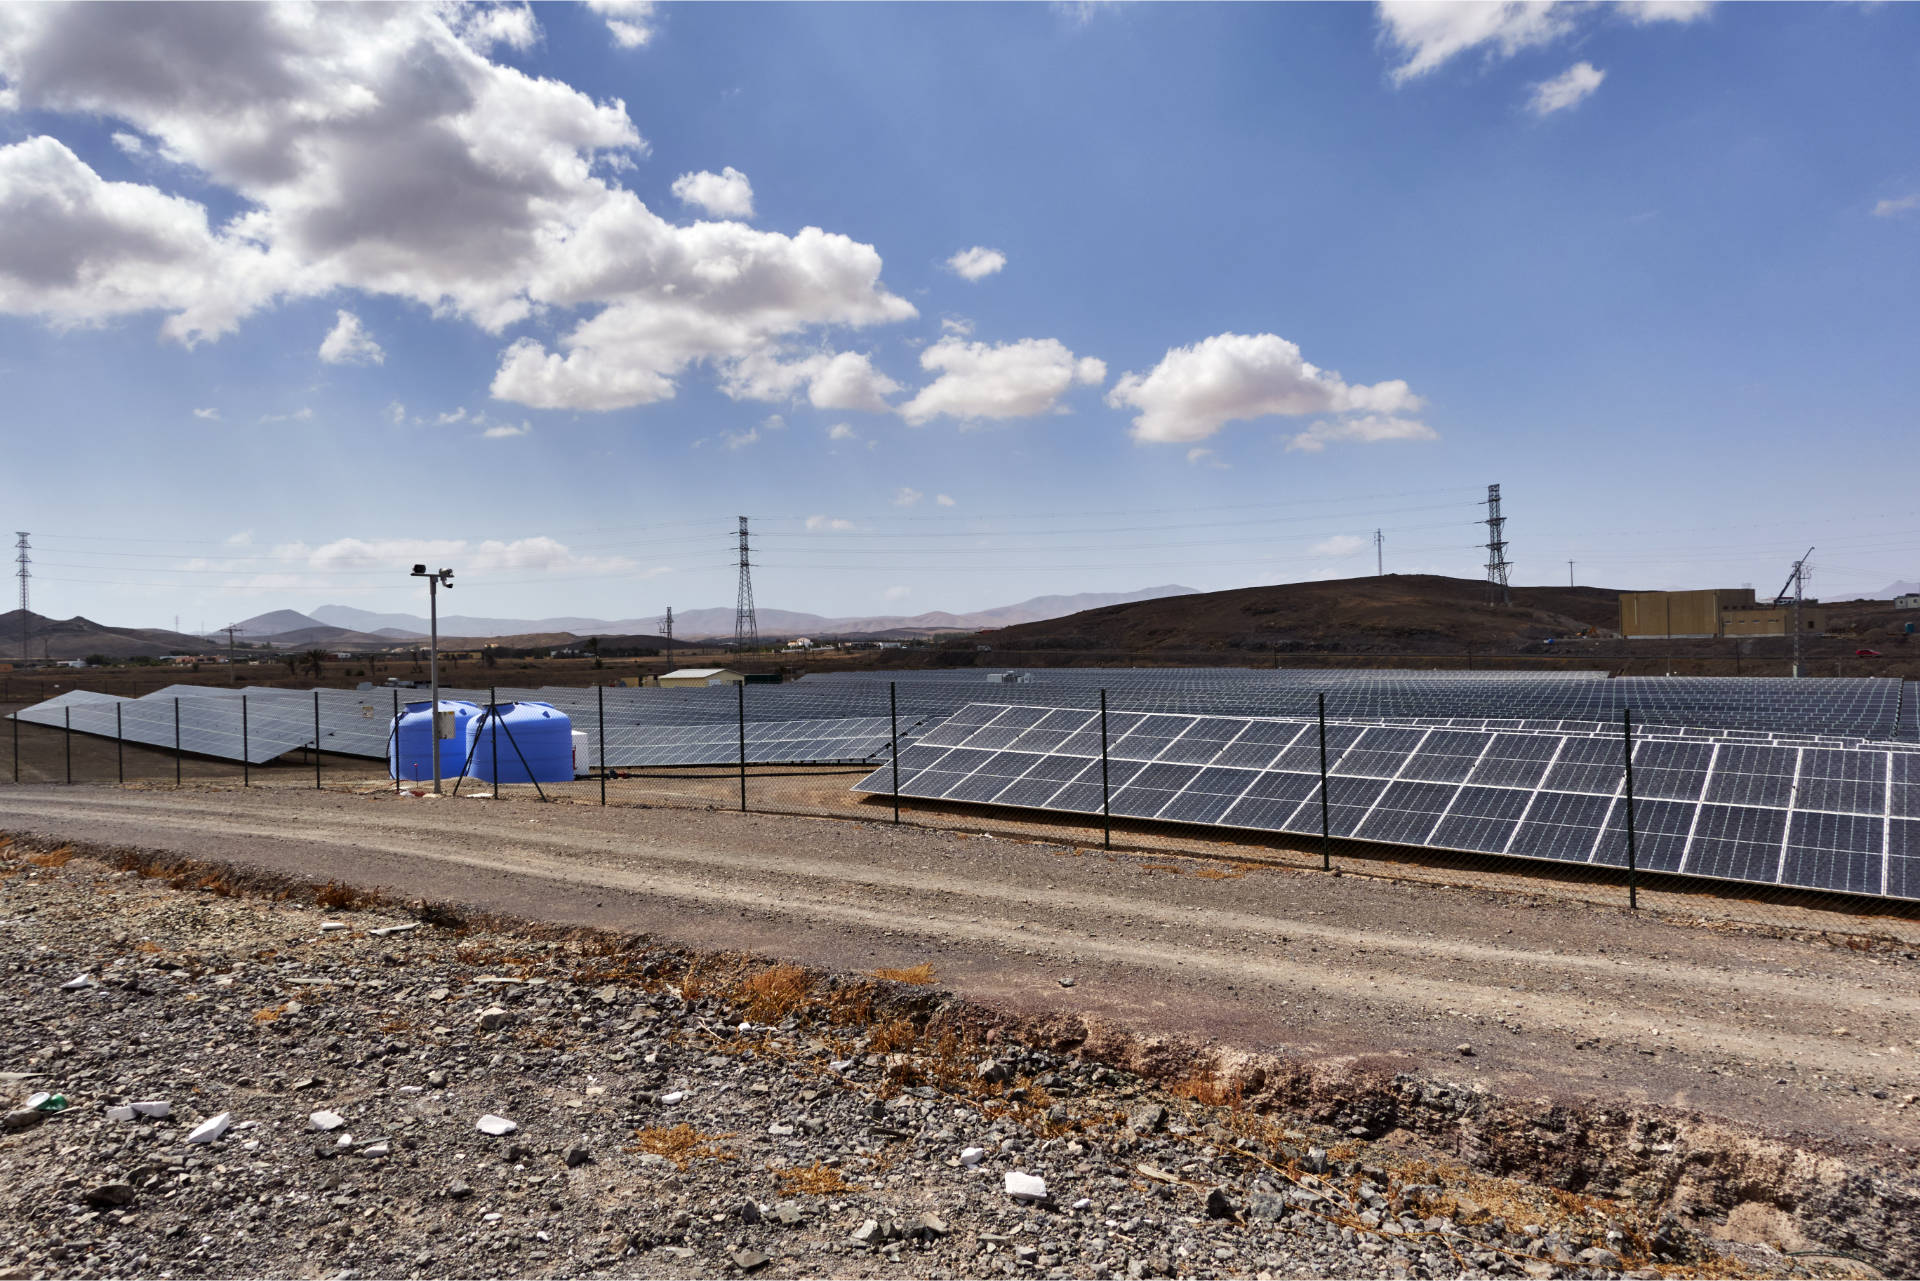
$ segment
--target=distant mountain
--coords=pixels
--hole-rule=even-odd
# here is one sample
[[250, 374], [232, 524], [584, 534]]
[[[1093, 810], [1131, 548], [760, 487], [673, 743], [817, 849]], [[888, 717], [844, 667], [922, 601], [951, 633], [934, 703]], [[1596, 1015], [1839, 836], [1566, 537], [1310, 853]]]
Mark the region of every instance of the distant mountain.
[[[61, 621], [29, 613], [30, 657], [60, 660], [80, 659], [99, 654], [110, 658], [159, 657], [171, 653], [214, 653], [221, 647], [205, 639], [160, 629], [110, 628], [79, 616]], [[16, 609], [0, 616], [0, 660], [20, 657], [21, 611]]]
[[[961, 614], [938, 611], [911, 616], [832, 617], [768, 608], [756, 611], [762, 636], [839, 635], [979, 630], [1052, 619], [1084, 610], [1193, 593], [1195, 589], [1172, 584], [1130, 592], [1040, 596], [1017, 604]], [[608, 620], [569, 616], [528, 620], [442, 614], [438, 624], [442, 637], [494, 637], [563, 632], [578, 635], [654, 634], [658, 629], [657, 618]], [[285, 617], [293, 620], [282, 631], [314, 626], [330, 626], [383, 635], [396, 631], [425, 636], [429, 621], [411, 614], [379, 613], [342, 605], [323, 605], [304, 615], [285, 610], [248, 623]], [[684, 610], [675, 615], [675, 637], [723, 637], [733, 634], [734, 610], [728, 607]]]
[[[326, 622], [294, 611], [282, 609], [250, 618], [234, 625], [234, 634], [240, 638], [257, 640], [281, 636], [288, 633], [327, 626]], [[217, 633], [222, 639], [226, 635], [223, 627]]]
[[1867, 594], [1863, 599], [1882, 600], [1891, 600], [1900, 596], [1915, 594], [1920, 594], [1920, 582], [1901, 580], [1892, 583], [1876, 592]]

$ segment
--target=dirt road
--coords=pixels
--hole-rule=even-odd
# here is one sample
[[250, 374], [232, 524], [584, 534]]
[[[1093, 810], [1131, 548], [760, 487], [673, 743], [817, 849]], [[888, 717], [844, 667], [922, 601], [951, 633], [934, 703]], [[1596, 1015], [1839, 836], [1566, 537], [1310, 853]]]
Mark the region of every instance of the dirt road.
[[1097, 1013], [1150, 1034], [1195, 1036], [1306, 1061], [1393, 1055], [1406, 1069], [1479, 1082], [1507, 1096], [1588, 1096], [1678, 1107], [1855, 1144], [1909, 1148], [1920, 1138], [1920, 1109], [1903, 1102], [1920, 1087], [1920, 964], [1912, 955], [1680, 927], [1611, 910], [1273, 869], [1245, 871], [873, 824], [776, 816], [321, 794], [24, 787], [0, 790], [0, 830], [165, 850], [560, 922], [631, 930], [702, 948], [745, 949], [836, 969], [934, 962], [945, 985], [966, 996], [1027, 1012]]

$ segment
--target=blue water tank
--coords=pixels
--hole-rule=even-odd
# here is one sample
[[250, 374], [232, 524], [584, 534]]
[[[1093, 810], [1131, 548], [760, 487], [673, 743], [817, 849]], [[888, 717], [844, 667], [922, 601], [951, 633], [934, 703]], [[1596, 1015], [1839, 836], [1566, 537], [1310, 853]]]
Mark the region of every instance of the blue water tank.
[[[411, 781], [430, 781], [434, 775], [430, 743], [431, 733], [430, 701], [405, 704], [390, 733], [388, 748], [390, 777]], [[442, 699], [440, 710], [454, 714], [453, 736], [440, 742], [441, 776], [447, 780], [458, 776], [466, 759], [473, 723], [481, 715], [482, 708], [473, 702]]]
[[[550, 704], [541, 702], [499, 703], [496, 714], [474, 722], [472, 761], [468, 768], [469, 775], [492, 783], [565, 782], [575, 777], [571, 719]], [[498, 778], [492, 777], [497, 759]]]

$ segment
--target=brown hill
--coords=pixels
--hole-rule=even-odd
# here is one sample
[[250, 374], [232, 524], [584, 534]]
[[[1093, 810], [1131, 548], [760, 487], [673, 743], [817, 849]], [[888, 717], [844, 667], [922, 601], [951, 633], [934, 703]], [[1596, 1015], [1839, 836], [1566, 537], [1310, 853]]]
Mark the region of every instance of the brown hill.
[[982, 641], [1007, 650], [1105, 650], [1129, 652], [1223, 650], [1336, 650], [1350, 652], [1459, 652], [1465, 647], [1490, 651], [1515, 649], [1550, 638], [1618, 628], [1618, 590], [1596, 588], [1514, 587], [1511, 607], [1489, 606], [1485, 581], [1429, 575], [1388, 575], [1276, 585], [1150, 600], [1096, 609], [1048, 621], [1016, 625], [981, 634]]
[[[79, 659], [98, 654], [111, 658], [157, 657], [172, 653], [201, 653], [217, 651], [220, 646], [205, 639], [161, 629], [109, 628], [79, 616], [65, 620], [55, 620], [36, 614], [29, 615], [31, 658], [60, 660]], [[16, 609], [0, 615], [0, 660], [20, 657], [21, 611]]]

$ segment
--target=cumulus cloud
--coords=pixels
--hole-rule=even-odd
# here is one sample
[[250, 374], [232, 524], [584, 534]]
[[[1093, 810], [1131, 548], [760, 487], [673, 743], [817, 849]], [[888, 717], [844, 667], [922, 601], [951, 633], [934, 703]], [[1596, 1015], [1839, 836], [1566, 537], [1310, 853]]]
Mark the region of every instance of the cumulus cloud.
[[998, 250], [979, 246], [975, 246], [956, 253], [945, 262], [949, 270], [970, 282], [977, 281], [1003, 270], [1007, 261], [1006, 255]]
[[1332, 557], [1343, 557], [1357, 554], [1369, 546], [1371, 540], [1355, 535], [1337, 535], [1315, 542], [1309, 549], [1310, 554], [1317, 556]]
[[1375, 412], [1392, 413], [1419, 409], [1422, 403], [1401, 380], [1369, 385], [1349, 384], [1337, 373], [1306, 362], [1297, 345], [1271, 333], [1248, 335], [1224, 333], [1189, 346], [1171, 349], [1150, 372], [1124, 374], [1106, 398], [1110, 407], [1138, 409], [1132, 428], [1133, 437], [1145, 441], [1179, 443], [1208, 439], [1228, 421], [1318, 413]]
[[125, 154], [136, 157], [143, 155], [147, 150], [144, 141], [137, 135], [123, 131], [114, 131], [111, 136], [111, 140], [116, 147]]
[[1049, 412], [1057, 407], [1061, 397], [1076, 384], [1098, 386], [1106, 380], [1106, 364], [1095, 357], [1077, 357], [1056, 339], [1026, 339], [999, 345], [967, 342], [957, 337], [946, 337], [921, 353], [921, 366], [940, 375], [900, 408], [908, 423], [920, 424], [942, 415], [962, 420], [1025, 418]]
[[747, 175], [728, 165], [720, 175], [705, 171], [683, 174], [671, 184], [671, 193], [683, 203], [697, 206], [716, 216], [730, 218], [751, 218], [753, 214], [753, 193]]
[[1359, 443], [1437, 439], [1438, 435], [1432, 428], [1416, 420], [1383, 415], [1364, 415], [1333, 421], [1321, 421], [1292, 436], [1287, 443], [1288, 451], [1320, 452], [1330, 443], [1354, 442]]
[[834, 518], [821, 515], [807, 517], [804, 523], [806, 529], [811, 532], [828, 532], [852, 530], [856, 527], [853, 521], [840, 518]]
[[1872, 211], [1875, 217], [1893, 217], [1920, 209], [1920, 192], [1906, 197], [1882, 199], [1876, 203]]
[[588, 8], [602, 16], [616, 44], [623, 48], [639, 48], [649, 43], [653, 34], [651, 23], [655, 15], [654, 0], [587, 0]]
[[896, 585], [886, 588], [882, 594], [884, 599], [888, 601], [897, 601], [905, 599], [910, 595], [912, 590], [910, 586], [902, 585]]
[[857, 439], [857, 433], [849, 424], [842, 423], [834, 425], [828, 429], [828, 438], [833, 441], [848, 441]]
[[195, 408], [192, 412], [196, 418], [211, 421], [217, 421], [221, 418], [220, 411], [216, 408]]
[[936, 495], [935, 500], [937, 505], [950, 508], [956, 506], [956, 500], [944, 493]]
[[[1527, 49], [1546, 46], [1572, 33], [1578, 24], [1608, 7], [1579, 0], [1380, 0], [1376, 9], [1382, 42], [1400, 59], [1390, 76], [1399, 85], [1434, 71], [1457, 56], [1482, 49], [1490, 57], [1507, 58]], [[1712, 6], [1699, 0], [1626, 0], [1611, 8], [1638, 26], [1656, 22], [1688, 23], [1704, 17]]]
[[918, 504], [924, 497], [924, 493], [909, 487], [900, 487], [892, 500], [895, 506], [909, 507]]
[[263, 415], [258, 421], [263, 424], [269, 424], [285, 422], [301, 422], [310, 421], [315, 414], [310, 407], [304, 407], [288, 413], [273, 415]]
[[346, 310], [337, 310], [336, 323], [321, 344], [318, 354], [322, 361], [333, 364], [380, 364], [384, 362], [384, 351], [355, 314]]
[[758, 427], [752, 427], [740, 432], [724, 431], [720, 434], [722, 442], [729, 451], [739, 451], [757, 443], [761, 438]]
[[818, 409], [887, 412], [892, 408], [885, 398], [901, 390], [897, 382], [873, 366], [870, 356], [856, 352], [825, 352], [784, 360], [774, 351], [760, 351], [727, 364], [722, 375], [722, 390], [736, 399], [779, 401], [795, 396], [804, 385], [809, 403]]
[[523, 420], [519, 425], [499, 424], [488, 427], [482, 432], [482, 439], [504, 439], [522, 437], [532, 434], [531, 423]]
[[1595, 92], [1601, 84], [1606, 73], [1581, 60], [1560, 75], [1533, 85], [1528, 109], [1537, 116], [1544, 116], [1573, 107]]
[[604, 573], [631, 570], [635, 564], [626, 558], [579, 555], [562, 542], [542, 536], [515, 540], [373, 539], [344, 538], [316, 546], [299, 543], [282, 544], [274, 549], [274, 557], [320, 573], [383, 569], [426, 561], [454, 567], [460, 576], [563, 572]]
[[[605, 176], [647, 148], [624, 106], [489, 60], [484, 49], [538, 39], [531, 12], [436, 5], [339, 6], [290, 3], [219, 6], [0, 6], [0, 79], [11, 107], [46, 118], [99, 118], [146, 138], [169, 172], [189, 173], [240, 212], [215, 224], [202, 202], [142, 184], [106, 182], [54, 137], [36, 136], [0, 148], [0, 311], [75, 326], [143, 312], [163, 313], [165, 335], [188, 343], [223, 335], [264, 305], [344, 289], [403, 298], [497, 334], [540, 311], [561, 325], [558, 341], [523, 338], [506, 346], [492, 385], [496, 397], [545, 408], [612, 409], [668, 399], [688, 366], [732, 362], [827, 326], [857, 327], [909, 319], [915, 310], [880, 284], [881, 259], [871, 246], [817, 227], [786, 236], [723, 220], [675, 226]], [[624, 7], [614, 20], [632, 25], [644, 12]]]

